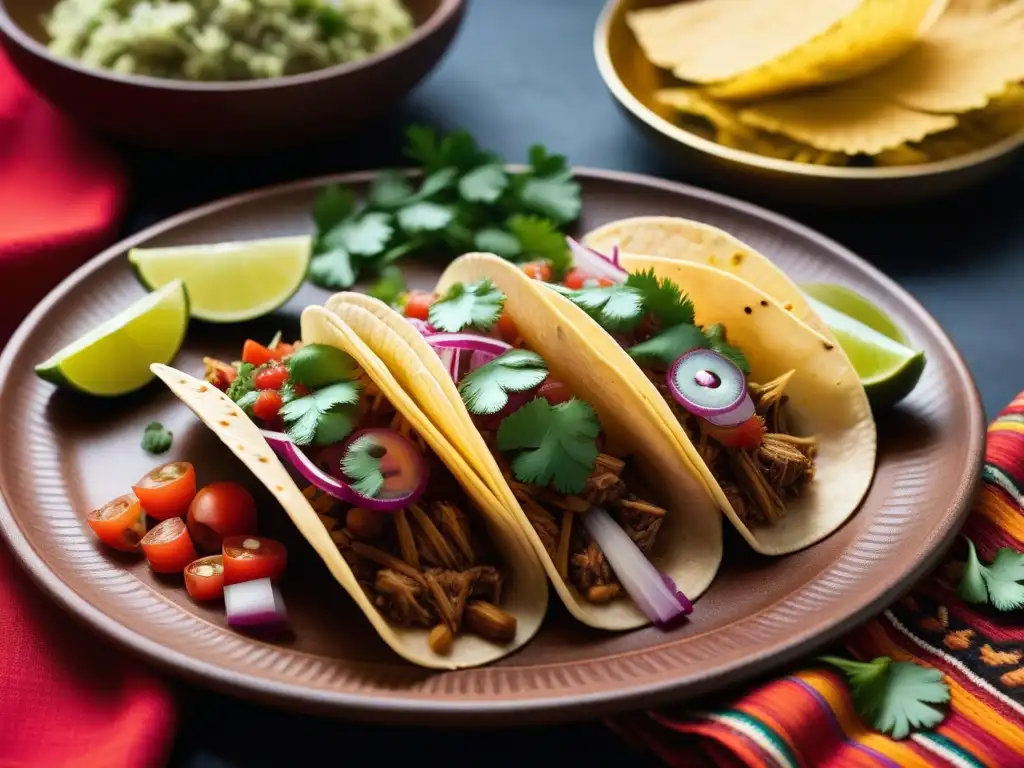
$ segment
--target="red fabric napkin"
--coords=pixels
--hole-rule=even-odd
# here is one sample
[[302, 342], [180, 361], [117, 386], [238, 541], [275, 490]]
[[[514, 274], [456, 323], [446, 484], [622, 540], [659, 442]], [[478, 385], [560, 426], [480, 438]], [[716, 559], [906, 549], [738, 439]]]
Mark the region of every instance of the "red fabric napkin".
[[[0, 543], [0, 767], [127, 768], [159, 765], [165, 762], [173, 732], [174, 709], [170, 694], [154, 676], [118, 649], [103, 643], [63, 614], [36, 589], [6, 548]], [[4, 343], [30, 308], [75, 267], [101, 250], [116, 234], [125, 197], [125, 176], [115, 158], [88, 138], [26, 86], [0, 52], [0, 343]]]

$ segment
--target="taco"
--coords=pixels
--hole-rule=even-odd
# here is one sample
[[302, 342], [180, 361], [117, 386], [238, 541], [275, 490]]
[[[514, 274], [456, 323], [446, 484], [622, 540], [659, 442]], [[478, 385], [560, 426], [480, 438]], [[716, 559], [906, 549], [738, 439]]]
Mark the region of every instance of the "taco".
[[[675, 460], [688, 463], [706, 484], [718, 505], [751, 547], [762, 554], [780, 555], [801, 549], [831, 534], [857, 509], [873, 479], [877, 442], [875, 426], [866, 394], [856, 373], [839, 346], [804, 323], [771, 296], [732, 274], [695, 262], [632, 256], [629, 273], [614, 261], [572, 243], [579, 263], [557, 284], [530, 278], [524, 271], [490, 254], [465, 255], [451, 271], [462, 281], [487, 277], [508, 294], [533, 286], [564, 323], [549, 319], [569, 349], [581, 344], [589, 348], [586, 375], [615, 377], [619, 391], [631, 391], [648, 416], [653, 414], [670, 433]], [[443, 291], [452, 280], [447, 274], [438, 288]]]
[[338, 293], [326, 305], [378, 352], [407, 390], [459, 448], [532, 541], [560, 598], [574, 617], [593, 627], [623, 631], [653, 622], [662, 626], [691, 611], [690, 601], [704, 592], [713, 580], [722, 559], [722, 520], [708, 489], [689, 464], [676, 460], [668, 431], [605, 366], [595, 364], [588, 345], [570, 342], [574, 330], [553, 311], [532, 284], [507, 282], [501, 290], [465, 256], [448, 268], [429, 311], [432, 326], [421, 320], [414, 325], [388, 306], [363, 294]]
[[526, 644], [538, 630], [547, 608], [548, 592], [544, 572], [529, 543], [490, 490], [362, 340], [321, 307], [308, 307], [301, 316], [302, 343], [264, 346], [249, 340], [243, 350], [243, 362], [231, 365], [208, 358], [205, 382], [163, 365], [152, 366], [155, 373], [209, 426], [275, 497], [339, 583], [346, 589], [383, 639], [397, 654], [422, 667], [453, 669], [487, 664]]

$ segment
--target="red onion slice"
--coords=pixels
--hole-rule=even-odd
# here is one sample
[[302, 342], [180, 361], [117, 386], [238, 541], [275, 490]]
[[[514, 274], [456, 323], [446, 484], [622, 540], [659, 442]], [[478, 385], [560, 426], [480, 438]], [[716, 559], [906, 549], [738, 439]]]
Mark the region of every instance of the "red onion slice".
[[754, 415], [755, 407], [748, 391], [745, 377], [738, 367], [722, 355], [712, 350], [698, 348], [679, 356], [671, 365], [666, 376], [668, 385], [674, 399], [692, 414], [717, 426], [732, 427], [744, 422]]
[[257, 627], [281, 627], [287, 625], [288, 619], [285, 606], [279, 591], [269, 578], [264, 578], [224, 586], [224, 600], [228, 624], [234, 627], [252, 628]]
[[419, 318], [409, 317], [405, 317], [405, 320], [409, 323], [423, 336], [429, 336], [438, 332], [429, 324], [429, 323]]
[[573, 257], [573, 266], [579, 269], [588, 276], [596, 278], [605, 278], [620, 283], [626, 281], [627, 273], [619, 264], [618, 245], [614, 248], [611, 256], [607, 256], [581, 244], [568, 236], [566, 240]]
[[672, 621], [691, 612], [693, 607], [690, 601], [677, 589], [671, 579], [659, 572], [624, 531], [603, 508], [593, 506], [583, 517], [584, 526], [606, 557], [620, 583], [637, 606], [655, 625], [664, 628]]

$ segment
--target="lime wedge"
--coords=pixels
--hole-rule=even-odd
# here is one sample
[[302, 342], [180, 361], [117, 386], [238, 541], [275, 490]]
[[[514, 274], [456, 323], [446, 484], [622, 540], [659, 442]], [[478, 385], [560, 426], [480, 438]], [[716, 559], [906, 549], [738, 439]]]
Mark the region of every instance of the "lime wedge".
[[859, 294], [844, 286], [827, 283], [807, 283], [800, 286], [804, 294], [856, 320], [903, 345], [907, 345], [908, 341], [902, 330], [883, 312]]
[[917, 384], [923, 372], [926, 362], [924, 352], [907, 347], [904, 333], [879, 309], [848, 289], [832, 286], [822, 292], [820, 284], [811, 290], [818, 295], [836, 300], [846, 311], [841, 311], [807, 292], [807, 298], [811, 307], [832, 331], [857, 372], [872, 404], [877, 408], [891, 406], [908, 395]]
[[57, 385], [69, 387], [88, 394], [111, 397], [125, 394], [141, 388], [154, 377], [149, 367], [153, 363], [170, 363], [184, 342], [189, 316], [189, 301], [183, 282], [176, 280], [140, 299], [117, 315], [104, 322], [36, 367], [35, 371], [40, 377]]
[[312, 243], [309, 236], [286, 237], [202, 245], [131, 249], [129, 259], [142, 283], [152, 290], [177, 279], [183, 280], [187, 289], [193, 318], [220, 323], [239, 322], [266, 315], [286, 303], [303, 283], [309, 263]]

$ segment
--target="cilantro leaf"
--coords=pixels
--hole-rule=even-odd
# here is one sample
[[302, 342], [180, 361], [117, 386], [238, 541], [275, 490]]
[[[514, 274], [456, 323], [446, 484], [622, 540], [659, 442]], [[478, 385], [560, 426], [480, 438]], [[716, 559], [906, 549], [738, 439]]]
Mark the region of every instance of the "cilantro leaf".
[[490, 280], [485, 279], [471, 284], [459, 283], [453, 284], [442, 298], [432, 304], [429, 310], [429, 322], [436, 329], [447, 332], [457, 332], [470, 327], [485, 331], [491, 329], [497, 321], [504, 307], [506, 296], [494, 286]]
[[1024, 578], [1024, 554], [1007, 547], [1000, 548], [989, 566], [983, 565], [978, 557], [974, 543], [968, 538], [968, 556], [957, 592], [966, 602], [982, 604], [989, 603], [999, 611], [1010, 611], [1024, 608]]
[[507, 259], [514, 259], [522, 254], [522, 247], [519, 240], [512, 233], [496, 228], [487, 228], [479, 231], [475, 234], [473, 242], [475, 248], [481, 251], [493, 253]]
[[596, 320], [601, 327], [611, 332], [618, 332], [628, 330], [636, 326], [643, 318], [643, 296], [636, 288], [623, 284], [616, 284], [608, 286], [589, 286], [576, 290], [567, 289], [561, 286], [552, 286], [554, 290], [567, 298]]
[[471, 202], [494, 203], [499, 199], [509, 183], [508, 177], [503, 167], [497, 164], [481, 166], [470, 171], [459, 180], [458, 187], [460, 197], [464, 200]]
[[374, 499], [383, 486], [385, 481], [381, 468], [381, 459], [384, 454], [383, 449], [373, 435], [362, 435], [351, 442], [341, 462], [341, 469], [345, 476], [352, 480], [352, 488], [362, 495]]
[[342, 222], [323, 235], [322, 243], [326, 250], [344, 249], [354, 256], [373, 256], [384, 250], [394, 231], [388, 214], [381, 212], [368, 212], [357, 218], [350, 219]]
[[335, 226], [351, 215], [355, 206], [355, 195], [350, 189], [334, 184], [321, 189], [315, 198], [313, 212], [313, 218], [317, 231], [322, 234]]
[[294, 384], [290, 381], [286, 381], [280, 386], [279, 393], [282, 400], [282, 404], [286, 404], [297, 398], [298, 396], [295, 390]]
[[670, 365], [679, 356], [695, 348], [709, 348], [711, 343], [699, 327], [691, 325], [679, 324], [664, 330], [647, 340], [633, 346], [628, 350], [631, 357], [637, 360], [646, 361], [655, 361]]
[[636, 289], [642, 294], [644, 311], [655, 315], [663, 328], [679, 324], [694, 325], [694, 308], [692, 302], [673, 281], [667, 278], [659, 280], [653, 268], [649, 270], [629, 274], [625, 284]]
[[389, 305], [393, 305], [406, 290], [406, 286], [402, 271], [394, 265], [389, 265], [382, 270], [379, 278], [368, 290], [369, 295]]
[[854, 706], [859, 715], [876, 730], [899, 740], [906, 738], [913, 729], [932, 728], [944, 720], [946, 714], [931, 705], [947, 703], [950, 699], [950, 693], [941, 671], [906, 661], [893, 661], [887, 657], [880, 657], [865, 663], [828, 656], [820, 659], [842, 670], [848, 677]]
[[327, 289], [347, 289], [355, 283], [357, 278], [357, 269], [353, 264], [352, 256], [345, 249], [339, 248], [313, 256], [310, 262], [308, 277], [314, 284]]
[[242, 362], [237, 369], [237, 375], [227, 389], [225, 393], [231, 400], [237, 403], [239, 399], [254, 388], [253, 377], [255, 370], [255, 366], [249, 363]]
[[460, 171], [465, 171], [493, 159], [489, 154], [480, 151], [472, 137], [466, 131], [457, 131], [440, 138], [432, 127], [420, 125], [413, 125], [407, 128], [406, 135], [407, 141], [405, 151], [406, 156], [420, 163], [429, 173], [451, 166]]
[[736, 365], [744, 375], [750, 375], [750, 366], [743, 352], [738, 348], [727, 343], [725, 327], [721, 324], [714, 324], [703, 329], [710, 343], [710, 348], [728, 359]]
[[544, 398], [537, 397], [501, 421], [497, 435], [498, 449], [504, 452], [518, 452], [512, 462], [513, 473], [518, 481], [529, 484], [552, 487], [562, 494], [575, 494], [582, 491], [595, 466], [598, 450], [596, 441], [601, 429], [596, 414], [587, 403], [574, 399], [553, 406]]
[[548, 218], [559, 224], [566, 224], [578, 218], [582, 206], [579, 183], [566, 178], [552, 177], [550, 178], [533, 178], [526, 181], [519, 193], [520, 200], [525, 208]]
[[476, 415], [492, 415], [498, 413], [508, 405], [510, 394], [528, 391], [540, 385], [548, 375], [547, 364], [539, 354], [528, 350], [514, 349], [505, 352], [486, 364], [469, 373], [459, 384], [459, 390], [469, 412]]
[[571, 257], [565, 239], [552, 221], [537, 216], [517, 214], [510, 217], [506, 224], [508, 231], [517, 238], [521, 246], [520, 257], [525, 260], [532, 259], [545, 259], [551, 262], [555, 272], [559, 275], [571, 266]]
[[286, 364], [289, 370], [290, 380], [294, 383], [302, 384], [312, 390], [316, 390], [338, 382], [347, 381], [355, 375], [356, 365], [353, 359], [343, 350], [327, 344], [306, 344], [289, 356]]
[[446, 167], [429, 174], [424, 180], [420, 188], [413, 197], [418, 200], [426, 199], [435, 195], [449, 188], [455, 182], [458, 175], [458, 170], [453, 167]]
[[331, 445], [344, 439], [355, 426], [357, 418], [356, 407], [362, 386], [356, 381], [343, 381], [331, 385], [304, 397], [295, 399], [284, 405], [279, 412], [287, 427], [287, 434], [296, 445]]
[[569, 169], [566, 156], [558, 154], [549, 154], [544, 146], [539, 144], [534, 144], [528, 149], [529, 164], [536, 175], [540, 177], [548, 177], [567, 173]]
[[399, 226], [407, 233], [424, 232], [433, 232], [442, 230], [454, 219], [454, 210], [450, 207], [431, 202], [425, 201], [415, 203], [398, 211], [397, 218]]
[[159, 422], [154, 421], [147, 425], [144, 430], [141, 442], [141, 447], [147, 452], [153, 454], [161, 454], [169, 450], [172, 444], [173, 434], [170, 430], [168, 430]]
[[384, 170], [377, 174], [372, 181], [369, 193], [369, 200], [373, 206], [385, 209], [391, 209], [399, 207], [406, 202], [413, 194], [413, 189], [405, 174], [396, 170]]

